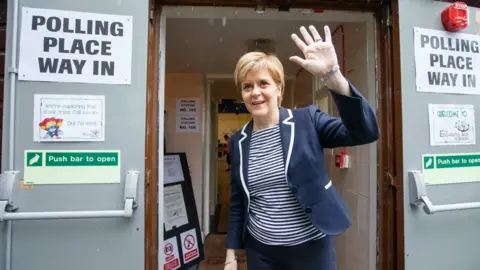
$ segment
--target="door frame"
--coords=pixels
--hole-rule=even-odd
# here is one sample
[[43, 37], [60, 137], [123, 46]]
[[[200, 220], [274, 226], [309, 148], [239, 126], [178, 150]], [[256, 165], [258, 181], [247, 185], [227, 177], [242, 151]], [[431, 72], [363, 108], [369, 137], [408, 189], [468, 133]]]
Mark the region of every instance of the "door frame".
[[[384, 4], [367, 3], [329, 2], [303, 0], [291, 1], [271, 0], [269, 6], [289, 4], [291, 8], [310, 8], [332, 10], [374, 12], [376, 28], [377, 84], [378, 118], [381, 136], [378, 142], [377, 187], [378, 197], [377, 212], [378, 216], [377, 249], [377, 269], [386, 270], [404, 270], [404, 216], [403, 171], [402, 108], [401, 97], [400, 52], [398, 12], [398, 0], [384, 1]], [[160, 35], [162, 5], [217, 6], [255, 7], [259, 1], [253, 0], [216, 0], [212, 1], [194, 0], [149, 0], [147, 84], [146, 117], [145, 168], [145, 181], [144, 185], [145, 199], [145, 270], [158, 270], [159, 266], [158, 250], [159, 237], [164, 237], [160, 226], [157, 234], [157, 225], [160, 220], [158, 214], [163, 204], [157, 200], [157, 184], [159, 171], [163, 171], [163, 167], [159, 160], [158, 150], [163, 151], [163, 142], [159, 142], [158, 125], [164, 125], [163, 118], [159, 113], [159, 101], [164, 101], [164, 92], [159, 93], [159, 78], [158, 73], [159, 69]]]

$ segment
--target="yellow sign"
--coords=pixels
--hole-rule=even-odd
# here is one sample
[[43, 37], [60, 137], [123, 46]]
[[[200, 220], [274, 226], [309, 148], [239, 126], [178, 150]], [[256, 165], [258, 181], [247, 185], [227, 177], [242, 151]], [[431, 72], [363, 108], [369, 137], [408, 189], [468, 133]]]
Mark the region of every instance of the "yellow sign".
[[120, 151], [100, 150], [78, 150], [74, 151], [60, 150], [50, 150], [46, 151], [40, 150], [25, 150], [24, 175], [24, 181], [26, 185], [31, 184], [87, 184], [110, 183], [120, 183]]

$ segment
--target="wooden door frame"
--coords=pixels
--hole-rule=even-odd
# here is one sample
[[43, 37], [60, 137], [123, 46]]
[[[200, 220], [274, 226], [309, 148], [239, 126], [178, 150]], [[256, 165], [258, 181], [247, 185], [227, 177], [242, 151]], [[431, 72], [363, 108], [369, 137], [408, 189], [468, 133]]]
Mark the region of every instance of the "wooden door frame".
[[[346, 1], [329, 2], [302, 0], [291, 1], [271, 0], [268, 6], [275, 6], [280, 4], [289, 3], [292, 8], [312, 8], [328, 10], [336, 10], [374, 12], [376, 28], [377, 83], [378, 117], [381, 135], [378, 144], [378, 183], [377, 190], [378, 194], [377, 203], [378, 222], [377, 241], [377, 270], [404, 270], [404, 244], [403, 173], [403, 159], [401, 86], [398, 0], [384, 1], [389, 3], [383, 4], [359, 3], [353, 4]], [[161, 5], [218, 6], [253, 7], [262, 1], [250, 0], [216, 0], [212, 1], [196, 0], [149, 0], [148, 48], [146, 118], [145, 173], [145, 270], [158, 270], [157, 225], [158, 219], [157, 215], [158, 145], [158, 133], [157, 126], [164, 123], [158, 123], [158, 66]]]

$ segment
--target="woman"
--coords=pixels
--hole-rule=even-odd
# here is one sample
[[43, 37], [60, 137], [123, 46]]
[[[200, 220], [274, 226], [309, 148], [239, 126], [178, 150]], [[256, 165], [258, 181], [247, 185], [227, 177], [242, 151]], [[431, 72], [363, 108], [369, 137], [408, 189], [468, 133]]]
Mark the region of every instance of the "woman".
[[237, 270], [235, 249], [246, 249], [247, 269], [327, 270], [335, 269], [335, 257], [333, 237], [345, 231], [350, 225], [347, 207], [338, 194], [328, 177], [325, 166], [323, 148], [360, 145], [377, 141], [379, 134], [378, 127], [374, 112], [360, 92], [345, 79], [339, 70], [337, 57], [331, 39], [330, 28], [325, 27], [325, 41], [321, 38], [316, 29], [310, 25], [311, 36], [305, 27], [300, 28], [304, 41], [293, 33], [292, 38], [306, 59], [294, 56], [289, 59], [324, 81], [338, 106], [340, 118], [330, 116], [313, 105], [295, 110], [280, 107], [285, 84], [282, 64], [276, 57], [258, 52], [247, 53], [239, 59], [235, 72], [235, 80], [252, 120], [230, 138], [231, 170], [231, 203], [228, 224], [225, 270]]

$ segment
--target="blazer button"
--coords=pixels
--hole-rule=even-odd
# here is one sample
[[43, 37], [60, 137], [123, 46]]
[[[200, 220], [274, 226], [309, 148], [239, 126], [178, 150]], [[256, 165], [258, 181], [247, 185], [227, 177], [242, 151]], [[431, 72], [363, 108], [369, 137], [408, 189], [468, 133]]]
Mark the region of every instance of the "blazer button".
[[292, 186], [291, 189], [294, 194], [296, 194], [298, 190], [298, 187], [296, 186]]
[[308, 215], [309, 214], [312, 212], [312, 209], [310, 208], [306, 208], [305, 211]]

